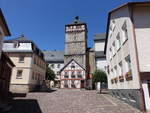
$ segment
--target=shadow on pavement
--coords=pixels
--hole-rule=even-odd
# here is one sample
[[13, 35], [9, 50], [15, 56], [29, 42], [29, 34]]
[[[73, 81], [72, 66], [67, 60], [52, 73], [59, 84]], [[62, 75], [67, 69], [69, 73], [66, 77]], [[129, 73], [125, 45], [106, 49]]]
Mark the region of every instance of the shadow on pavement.
[[10, 113], [42, 113], [42, 112], [38, 103], [37, 100], [33, 99], [14, 99], [12, 102], [12, 107], [11, 111], [7, 112]]
[[42, 91], [38, 91], [40, 90], [29, 92], [32, 93], [51, 93], [57, 91], [56, 89], [49, 89], [51, 90]]
[[12, 95], [11, 93], [12, 97], [26, 97], [27, 94], [25, 93], [12, 93]]

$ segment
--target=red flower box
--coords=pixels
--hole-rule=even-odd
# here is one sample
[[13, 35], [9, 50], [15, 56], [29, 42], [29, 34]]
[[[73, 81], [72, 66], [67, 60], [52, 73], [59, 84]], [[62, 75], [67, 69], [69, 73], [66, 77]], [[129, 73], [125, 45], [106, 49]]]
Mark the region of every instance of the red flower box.
[[132, 73], [130, 69], [125, 75], [125, 77], [127, 81], [132, 80]]
[[119, 81], [122, 82], [124, 81], [124, 76], [122, 75], [120, 76], [119, 77]]

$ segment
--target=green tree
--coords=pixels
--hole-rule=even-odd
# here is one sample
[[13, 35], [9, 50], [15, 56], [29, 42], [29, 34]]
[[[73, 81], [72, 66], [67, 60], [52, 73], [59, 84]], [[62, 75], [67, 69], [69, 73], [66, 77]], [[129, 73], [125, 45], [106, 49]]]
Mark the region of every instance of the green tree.
[[48, 66], [47, 64], [46, 71], [46, 80], [56, 81], [55, 80], [56, 76], [53, 70], [49, 67]]
[[[98, 69], [94, 71], [93, 77], [92, 81], [93, 79], [93, 84], [100, 82], [102, 86], [102, 83], [107, 83], [107, 75], [105, 71]], [[101, 94], [101, 90], [100, 88], [100, 92]]]

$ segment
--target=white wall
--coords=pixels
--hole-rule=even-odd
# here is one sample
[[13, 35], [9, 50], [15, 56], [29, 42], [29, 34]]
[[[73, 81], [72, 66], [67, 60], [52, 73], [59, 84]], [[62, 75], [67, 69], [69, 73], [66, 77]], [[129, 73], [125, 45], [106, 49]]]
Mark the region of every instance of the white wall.
[[105, 71], [105, 66], [107, 66], [107, 62], [105, 58], [96, 58], [96, 67], [97, 69], [101, 69]]
[[141, 73], [142, 72], [150, 72], [150, 49], [149, 51], [150, 45], [150, 7], [146, 7], [142, 6], [140, 7], [134, 7], [134, 12], [133, 14], [135, 27], [135, 31], [137, 43], [138, 51], [139, 63]]
[[[112, 68], [114, 70], [115, 65], [116, 66], [118, 67], [118, 63], [122, 61], [123, 67], [123, 74], [124, 76], [126, 72], [125, 61], [125, 57], [128, 55], [130, 55], [133, 80], [127, 81], [124, 78], [124, 82], [118, 82], [116, 85], [115, 83], [113, 84], [111, 83], [111, 79], [115, 77], [113, 73], [110, 73], [108, 76], [108, 88], [111, 89], [139, 89], [140, 86], [139, 81], [137, 66], [136, 56], [134, 40], [133, 36], [133, 29], [131, 20], [130, 20], [128, 7], [126, 6], [127, 7], [123, 7], [116, 11], [115, 11], [111, 14], [110, 21], [111, 21], [110, 24], [112, 24], [113, 19], [115, 22], [115, 27], [113, 31], [111, 32], [109, 32], [109, 34], [107, 46], [106, 58], [108, 63], [110, 72]], [[125, 22], [126, 22], [127, 25], [128, 39], [124, 44], [123, 42], [119, 51], [115, 50], [115, 55], [111, 57], [112, 59], [111, 61], [110, 57], [110, 47], [112, 47], [112, 43], [117, 40], [116, 38], [119, 32], [122, 39], [122, 27]], [[119, 74], [118, 68], [117, 67], [117, 77], [121, 76]]]
[[104, 49], [105, 41], [95, 41], [94, 44], [95, 51], [104, 51]]
[[20, 43], [19, 42], [20, 46], [16, 48], [14, 48], [14, 43], [4, 43], [3, 48], [4, 51], [32, 51], [32, 44], [30, 43]]
[[148, 85], [147, 81], [143, 81], [142, 85], [144, 93], [145, 101], [146, 109], [149, 110], [150, 110], [150, 95], [148, 89]]

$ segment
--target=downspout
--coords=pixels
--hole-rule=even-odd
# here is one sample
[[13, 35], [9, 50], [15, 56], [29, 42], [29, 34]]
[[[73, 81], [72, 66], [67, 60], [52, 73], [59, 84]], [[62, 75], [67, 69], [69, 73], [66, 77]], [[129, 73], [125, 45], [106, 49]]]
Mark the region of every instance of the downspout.
[[140, 96], [141, 94], [140, 99], [141, 103], [140, 107], [141, 111], [145, 111], [144, 112], [146, 111], [145, 106], [144, 94], [142, 86], [142, 82], [140, 74], [139, 62], [138, 58], [139, 60], [138, 53], [137, 43], [135, 29], [134, 23], [133, 12], [133, 5], [128, 5], [129, 10], [130, 14], [131, 21], [132, 23], [133, 33], [134, 37], [133, 35], [134, 40], [135, 52], [136, 56], [137, 68], [139, 80], [140, 86]]

